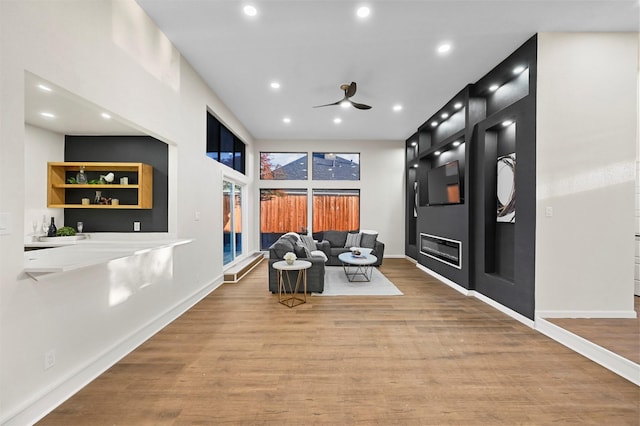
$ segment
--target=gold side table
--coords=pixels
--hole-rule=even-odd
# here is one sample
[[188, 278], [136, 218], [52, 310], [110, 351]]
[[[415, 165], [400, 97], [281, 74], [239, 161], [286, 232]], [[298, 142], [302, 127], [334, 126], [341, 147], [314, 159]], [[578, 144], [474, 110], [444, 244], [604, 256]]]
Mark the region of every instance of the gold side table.
[[[278, 285], [279, 303], [291, 308], [298, 305], [306, 303], [307, 281], [306, 270], [312, 266], [311, 262], [302, 260], [296, 260], [290, 264], [283, 260], [276, 262], [271, 266], [278, 271]], [[293, 284], [290, 274], [291, 271], [297, 271], [295, 284]], [[297, 296], [301, 283], [303, 286], [303, 297]]]

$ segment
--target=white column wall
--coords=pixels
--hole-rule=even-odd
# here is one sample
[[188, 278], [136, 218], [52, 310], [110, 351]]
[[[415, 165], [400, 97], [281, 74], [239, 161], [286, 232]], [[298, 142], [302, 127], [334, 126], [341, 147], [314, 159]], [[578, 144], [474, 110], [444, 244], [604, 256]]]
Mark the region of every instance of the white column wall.
[[[536, 315], [544, 317], [631, 317], [635, 315], [633, 308], [634, 242], [634, 197], [638, 115], [638, 33], [543, 33], [538, 35], [537, 140], [536, 306]], [[546, 215], [548, 207], [552, 209], [552, 216]]]
[[[258, 194], [260, 188], [308, 188], [310, 198], [312, 189], [360, 189], [360, 229], [370, 229], [379, 231], [379, 240], [385, 243], [385, 257], [404, 257], [404, 165], [405, 141], [315, 141], [311, 140], [299, 141], [286, 141], [258, 140], [255, 144], [254, 158], [259, 158], [259, 152], [309, 152], [309, 179], [305, 181], [259, 180], [259, 162], [256, 162], [254, 172]], [[311, 179], [311, 156], [313, 152], [360, 153], [360, 181], [315, 181]], [[256, 195], [254, 211], [256, 211], [254, 226], [259, 230], [259, 197]], [[312, 224], [312, 212], [309, 208], [309, 226]], [[254, 243], [259, 244], [259, 237]]]
[[[53, 407], [220, 283], [222, 276], [222, 175], [227, 168], [205, 157], [206, 135], [206, 109], [210, 108], [233, 131], [249, 145], [247, 163], [251, 174], [252, 137], [206, 85], [133, 0], [103, 1], [66, 0], [62, 1], [0, 1], [0, 213], [8, 213], [12, 222], [11, 233], [0, 236], [0, 424], [29, 424]], [[113, 113], [131, 125], [169, 144], [169, 236], [196, 239], [192, 244], [130, 259], [135, 264], [119, 261], [62, 275], [45, 282], [34, 282], [23, 273], [23, 231], [31, 225], [24, 223], [24, 208], [34, 200], [25, 194], [24, 176], [31, 172], [31, 153], [24, 148], [27, 136], [37, 139], [35, 143], [46, 143], [47, 136], [24, 128], [24, 71], [35, 74]], [[56, 365], [44, 371], [44, 353], [53, 349], [56, 353]], [[238, 175], [238, 180], [251, 181], [251, 176]], [[195, 220], [195, 212], [200, 212], [200, 221]], [[56, 161], [59, 153], [50, 152]], [[41, 176], [41, 169], [32, 176]]]

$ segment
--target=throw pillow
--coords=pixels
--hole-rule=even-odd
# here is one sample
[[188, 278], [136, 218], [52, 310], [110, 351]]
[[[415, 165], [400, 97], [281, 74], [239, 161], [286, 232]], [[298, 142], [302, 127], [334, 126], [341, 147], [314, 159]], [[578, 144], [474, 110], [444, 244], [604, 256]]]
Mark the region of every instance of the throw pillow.
[[361, 243], [361, 234], [359, 233], [348, 233], [347, 236], [346, 241], [344, 247], [347, 248], [356, 247], [360, 247]]
[[282, 259], [284, 255], [288, 252], [294, 251], [294, 247], [292, 243], [285, 239], [278, 239], [270, 248], [270, 250], [273, 250], [276, 258]]
[[301, 238], [302, 242], [307, 249], [311, 252], [317, 250], [316, 244], [312, 236], [306, 235], [301, 235]]
[[296, 243], [293, 248], [293, 251], [297, 258], [306, 258], [307, 256], [307, 254], [305, 250], [304, 251], [304, 246], [300, 245], [297, 243]]
[[329, 241], [332, 248], [341, 248], [345, 246], [346, 239], [347, 235], [347, 231], [336, 231], [330, 230], [324, 232], [324, 240]]
[[311, 252], [311, 256], [321, 258], [326, 262], [328, 261], [328, 259], [326, 255], [323, 251], [319, 250], [315, 250]]
[[[303, 241], [299, 241], [296, 243], [296, 247], [299, 249], [301, 248], [304, 252], [304, 258], [310, 258], [311, 256], [311, 252], [307, 248], [302, 242]], [[301, 257], [297, 255], [297, 254], [295, 255], [299, 257]]]
[[377, 234], [363, 233], [362, 235], [361, 233], [360, 245], [361, 247], [374, 249], [377, 239]]

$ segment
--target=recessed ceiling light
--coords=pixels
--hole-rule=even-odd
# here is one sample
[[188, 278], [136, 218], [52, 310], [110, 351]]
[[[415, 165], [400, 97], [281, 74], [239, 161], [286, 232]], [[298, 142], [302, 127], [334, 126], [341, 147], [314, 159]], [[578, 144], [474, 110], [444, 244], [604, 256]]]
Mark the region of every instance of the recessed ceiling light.
[[333, 122], [336, 124], [338, 124], [342, 122], [342, 119], [340, 118], [334, 118]]
[[291, 118], [289, 117], [284, 117], [282, 121], [285, 123], [291, 123]]
[[359, 8], [358, 8], [356, 13], [359, 18], [365, 18], [369, 16], [370, 15], [370, 11], [369, 7], [363, 6]]
[[449, 117], [449, 114], [445, 112], [446, 113], [442, 113], [441, 116], [441, 118], [446, 119]]
[[418, 164], [414, 164], [413, 167], [413, 168], [417, 168], [420, 166]]
[[243, 9], [245, 15], [250, 16], [252, 17], [257, 15], [257, 9], [252, 5], [245, 5]]
[[51, 88], [43, 84], [38, 84], [38, 86], [37, 87], [44, 91], [49, 92], [53, 91], [52, 90]]
[[435, 150], [434, 155], [438, 156], [441, 155], [441, 151], [436, 151]]
[[438, 124], [438, 122], [434, 121], [432, 121], [431, 124], [432, 127], [436, 127]]
[[393, 106], [393, 110], [396, 111], [401, 111], [403, 109], [402, 105], [398, 104], [397, 104]]
[[451, 45], [450, 43], [444, 43], [440, 45], [439, 45], [437, 49], [437, 52], [441, 54], [442, 54], [446, 53], [450, 51], [452, 46]]
[[513, 122], [512, 120], [507, 120], [503, 122], [502, 121], [502, 126], [505, 127], [509, 126], [514, 123]]
[[281, 86], [279, 82], [278, 82], [275, 81], [270, 83], [270, 87], [274, 89], [279, 89]]
[[521, 65], [520, 66], [516, 66], [513, 70], [514, 75], [515, 74], [519, 74], [523, 72], [523, 71], [527, 68]]
[[459, 141], [454, 141], [452, 145], [455, 147], [457, 147], [462, 143]]
[[103, 112], [102, 114], [101, 112], [101, 116], [105, 119], [111, 119], [111, 115], [107, 113]]
[[497, 90], [500, 86], [498, 84], [494, 84], [489, 87], [490, 92], [491, 90], [492, 92]]
[[55, 115], [51, 113], [47, 112], [41, 112], [40, 115], [47, 118], [55, 118]]
[[347, 100], [345, 100], [341, 102], [340, 105], [343, 108], [349, 108], [347, 107], [351, 106], [351, 102]]
[[461, 107], [463, 106], [462, 102], [458, 102], [454, 104], [454, 108], [457, 109], [463, 108]]
[[417, 142], [413, 141], [412, 143], [411, 141], [411, 146], [413, 146], [413, 147], [417, 146]]

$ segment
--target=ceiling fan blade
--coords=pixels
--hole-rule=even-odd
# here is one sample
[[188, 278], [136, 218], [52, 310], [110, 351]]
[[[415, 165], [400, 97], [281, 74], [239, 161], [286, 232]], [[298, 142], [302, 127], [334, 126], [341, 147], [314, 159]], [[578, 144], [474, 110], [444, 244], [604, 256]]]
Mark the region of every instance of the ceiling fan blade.
[[338, 105], [344, 100], [342, 100], [332, 103], [323, 105], [313, 106], [313, 108], [323, 107], [330, 106]]
[[347, 90], [345, 92], [346, 97], [348, 98], [354, 96], [356, 92], [357, 88], [356, 82], [352, 82], [349, 86]]
[[356, 103], [352, 101], [351, 102], [351, 103], [355, 108], [363, 110], [367, 110], [372, 108], [371, 106], [364, 104]]

